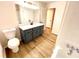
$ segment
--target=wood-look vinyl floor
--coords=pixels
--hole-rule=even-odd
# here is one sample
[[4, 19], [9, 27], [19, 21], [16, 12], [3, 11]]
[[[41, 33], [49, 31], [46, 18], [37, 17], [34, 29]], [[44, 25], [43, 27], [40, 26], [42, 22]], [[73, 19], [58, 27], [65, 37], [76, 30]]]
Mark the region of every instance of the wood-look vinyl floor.
[[19, 48], [20, 48], [18, 53], [14, 53], [8, 48], [6, 48], [6, 52], [7, 58], [47, 58], [51, 57], [51, 56], [53, 52], [54, 46], [55, 46], [56, 38], [57, 36], [51, 33], [50, 30], [51, 29], [46, 29], [43, 34], [43, 35], [38, 37], [32, 41], [26, 44], [25, 45], [22, 41], [20, 44]]

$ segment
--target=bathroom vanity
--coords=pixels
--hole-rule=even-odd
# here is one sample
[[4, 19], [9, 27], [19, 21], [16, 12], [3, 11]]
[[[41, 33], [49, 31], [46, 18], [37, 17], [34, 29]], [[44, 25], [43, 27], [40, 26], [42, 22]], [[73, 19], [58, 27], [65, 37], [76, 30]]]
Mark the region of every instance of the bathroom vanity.
[[19, 26], [20, 30], [21, 38], [24, 43], [27, 43], [39, 36], [42, 35], [44, 26], [42, 23], [36, 23], [38, 24], [29, 25], [25, 25]]

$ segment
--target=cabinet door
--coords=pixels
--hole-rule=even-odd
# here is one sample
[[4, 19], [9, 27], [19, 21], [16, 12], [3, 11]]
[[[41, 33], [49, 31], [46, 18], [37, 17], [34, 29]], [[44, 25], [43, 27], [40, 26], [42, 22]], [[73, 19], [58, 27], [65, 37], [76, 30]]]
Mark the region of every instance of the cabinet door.
[[41, 26], [33, 28], [33, 38], [35, 38], [42, 34], [43, 32], [43, 26]]
[[33, 28], [33, 39], [37, 36], [36, 33], [37, 28], [35, 28], [37, 27]]
[[39, 29], [39, 35], [42, 35], [44, 26], [40, 26]]
[[24, 38], [23, 42], [26, 43], [31, 41], [32, 39], [32, 29], [28, 29], [30, 30], [25, 30], [24, 33]]
[[33, 27], [33, 39], [37, 37], [39, 33], [39, 27], [35, 27], [34, 29]]

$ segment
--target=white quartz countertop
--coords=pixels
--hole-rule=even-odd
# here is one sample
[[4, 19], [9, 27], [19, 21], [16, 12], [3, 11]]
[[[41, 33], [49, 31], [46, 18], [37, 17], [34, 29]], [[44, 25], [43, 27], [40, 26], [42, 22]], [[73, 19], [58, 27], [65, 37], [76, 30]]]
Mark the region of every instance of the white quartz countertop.
[[19, 25], [19, 28], [23, 30], [31, 29], [32, 28], [44, 25], [43, 23], [35, 23], [37, 24], [29, 25]]

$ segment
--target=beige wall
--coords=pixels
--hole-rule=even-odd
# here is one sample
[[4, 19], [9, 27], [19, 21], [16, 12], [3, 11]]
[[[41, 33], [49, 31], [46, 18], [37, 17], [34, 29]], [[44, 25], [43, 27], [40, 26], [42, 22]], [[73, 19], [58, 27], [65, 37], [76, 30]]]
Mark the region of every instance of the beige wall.
[[62, 19], [65, 8], [66, 4], [66, 2], [62, 1], [56, 1], [58, 2], [53, 2], [49, 4], [48, 3], [48, 7], [47, 5], [48, 9], [51, 8], [56, 8], [56, 12], [55, 13], [53, 26], [52, 31], [52, 33], [58, 34], [59, 32], [60, 26]]
[[4, 29], [16, 27], [18, 26], [18, 22], [16, 14], [16, 10], [15, 7], [14, 2], [9, 2], [11, 1], [7, 2], [9, 1], [5, 2], [7, 1], [3, 2], [0, 1], [0, 43], [1, 41], [2, 45], [5, 45], [6, 43], [5, 44], [6, 40], [2, 32], [1, 31]]
[[[63, 21], [60, 32], [59, 33], [57, 41], [57, 45], [59, 45], [62, 49], [63, 47], [63, 52], [64, 50], [67, 54], [68, 51], [66, 45], [69, 44], [70, 46], [74, 46], [75, 48], [79, 48], [79, 2], [69, 2], [69, 4], [67, 6], [66, 11], [64, 15]], [[72, 54], [67, 56], [68, 57], [78, 57], [79, 59], [79, 54], [74, 50]], [[65, 55], [66, 55], [66, 54], [65, 53]]]

